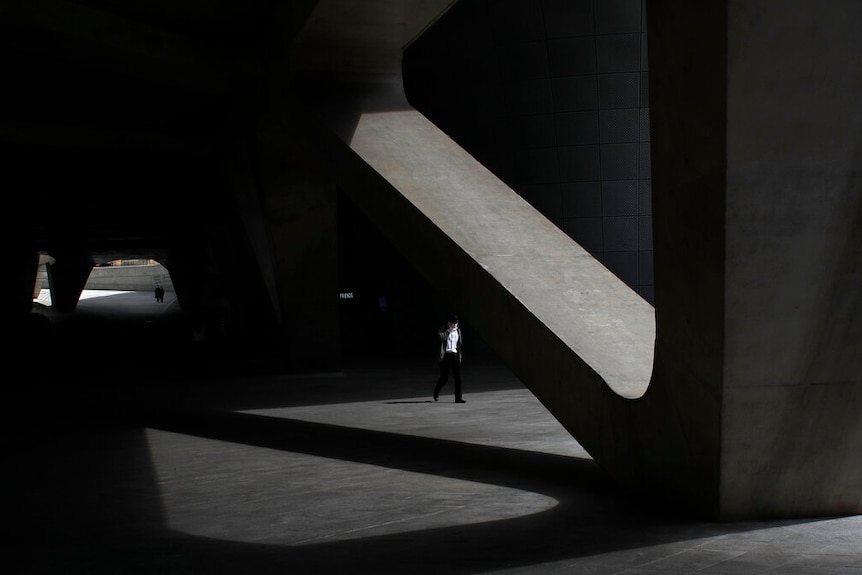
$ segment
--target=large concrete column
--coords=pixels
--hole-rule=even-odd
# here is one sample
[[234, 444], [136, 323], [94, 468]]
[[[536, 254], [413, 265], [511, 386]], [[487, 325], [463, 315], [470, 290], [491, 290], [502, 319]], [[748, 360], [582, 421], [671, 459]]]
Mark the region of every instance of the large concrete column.
[[337, 211], [335, 182], [312, 156], [289, 135], [270, 126], [259, 132], [261, 179], [263, 190], [263, 211], [272, 243], [273, 266], [284, 323], [282, 358], [293, 371], [331, 369], [340, 366], [340, 339], [338, 308]]
[[[716, 459], [706, 462], [710, 484], [716, 487], [715, 515], [722, 518], [825, 515], [862, 512], [862, 336], [862, 178], [862, 84], [858, 62], [862, 54], [855, 23], [862, 19], [862, 5], [848, 1], [823, 11], [821, 3], [802, 0], [775, 6], [753, 1], [697, 3], [658, 1], [648, 4], [657, 320], [657, 359], [652, 384], [664, 398], [646, 411], [657, 412], [676, 395], [681, 421], [694, 417], [717, 432], [701, 434]], [[645, 465], [647, 481], [661, 480], [661, 468]]]
[[4, 283], [3, 288], [4, 301], [8, 302], [6, 308], [16, 320], [29, 314], [33, 306], [34, 289], [39, 263], [39, 253], [29, 245], [21, 249], [12, 249], [6, 264], [10, 269], [9, 279]]
[[862, 19], [862, 4], [849, 0], [825, 4], [812, 0], [797, 0], [776, 5], [753, 1], [728, 3], [727, 48], [727, 171], [725, 211], [725, 347], [723, 386], [721, 506], [725, 516], [862, 512], [862, 230], [862, 60], [858, 26]]
[[58, 311], [67, 312], [74, 311], [94, 264], [88, 252], [82, 249], [63, 249], [51, 254], [55, 257], [55, 262], [48, 265], [47, 269], [52, 301], [52, 307]]
[[291, 371], [334, 370], [341, 367], [341, 340], [338, 292], [338, 233], [337, 180], [328, 161], [316, 154], [302, 130], [296, 130], [296, 117], [311, 120], [312, 111], [302, 103], [297, 93], [297, 81], [290, 63], [293, 39], [309, 16], [320, 5], [316, 0], [283, 5], [273, 16], [281, 39], [271, 47], [269, 71], [262, 85], [254, 162], [260, 188], [261, 214], [271, 246], [273, 279], [282, 320], [281, 357]]
[[196, 244], [192, 242], [182, 243], [177, 242], [161, 261], [169, 272], [176, 296], [183, 310], [196, 310], [200, 308], [203, 300], [203, 296], [207, 261], [203, 242]]

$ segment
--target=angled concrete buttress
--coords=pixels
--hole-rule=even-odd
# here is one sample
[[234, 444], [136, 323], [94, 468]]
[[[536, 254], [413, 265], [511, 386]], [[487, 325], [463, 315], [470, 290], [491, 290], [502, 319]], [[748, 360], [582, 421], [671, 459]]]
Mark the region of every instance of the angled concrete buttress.
[[630, 486], [677, 500], [693, 511], [722, 520], [862, 513], [862, 237], [862, 86], [858, 64], [862, 53], [854, 23], [862, 21], [862, 4], [846, 0], [839, 10], [822, 11], [814, 0], [795, 0], [772, 8], [755, 1], [659, 2], [648, 3], [656, 303], [655, 310], [408, 104], [401, 83], [400, 58], [404, 47], [451, 4], [445, 0], [356, 2], [352, 0], [320, 0], [289, 50], [295, 81], [318, 106], [320, 125], [301, 112], [286, 120], [337, 174], [338, 183], [412, 262], [461, 312], [545, 406], [612, 476]]

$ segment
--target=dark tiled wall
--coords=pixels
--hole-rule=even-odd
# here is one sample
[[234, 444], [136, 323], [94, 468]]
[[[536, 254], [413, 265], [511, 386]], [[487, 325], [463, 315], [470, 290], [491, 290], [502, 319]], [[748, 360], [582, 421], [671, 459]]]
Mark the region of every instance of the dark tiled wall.
[[649, 118], [644, 0], [461, 0], [406, 50], [404, 62], [405, 88], [412, 104], [649, 302], [653, 304], [653, 280]]

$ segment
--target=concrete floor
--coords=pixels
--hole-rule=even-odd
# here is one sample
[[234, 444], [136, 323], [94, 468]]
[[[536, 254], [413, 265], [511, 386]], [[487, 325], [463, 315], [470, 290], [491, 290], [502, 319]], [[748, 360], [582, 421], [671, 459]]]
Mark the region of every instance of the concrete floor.
[[[18, 565], [10, 573], [441, 573], [716, 574], [721, 573], [862, 574], [862, 516], [723, 524], [703, 521], [616, 486], [507, 369], [494, 362], [464, 365], [465, 404], [453, 404], [451, 382], [436, 403], [431, 400], [436, 365], [412, 363], [347, 367], [341, 372], [286, 376], [259, 370], [209, 369], [150, 361], [143, 349], [119, 364], [94, 357], [86, 378], [54, 369], [11, 399], [25, 422], [7, 423], [13, 458], [11, 499], [16, 513], [9, 557]], [[151, 294], [141, 294], [134, 304], [154, 310]]]

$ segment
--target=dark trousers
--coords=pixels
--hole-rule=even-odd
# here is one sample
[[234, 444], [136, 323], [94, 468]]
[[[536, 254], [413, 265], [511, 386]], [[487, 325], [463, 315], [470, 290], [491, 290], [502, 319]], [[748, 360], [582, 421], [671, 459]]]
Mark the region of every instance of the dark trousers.
[[455, 390], [455, 399], [457, 400], [462, 398], [460, 360], [458, 354], [452, 353], [445, 353], [443, 358], [439, 363], [440, 374], [434, 392], [434, 398], [438, 397], [441, 390], [448, 380], [449, 374], [451, 372], [454, 380]]

